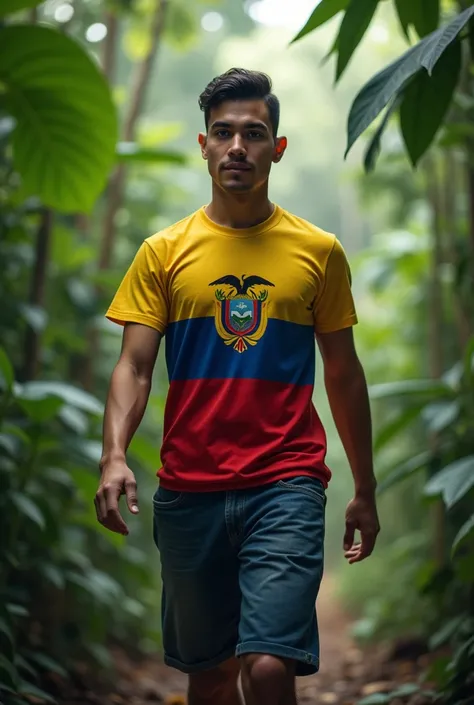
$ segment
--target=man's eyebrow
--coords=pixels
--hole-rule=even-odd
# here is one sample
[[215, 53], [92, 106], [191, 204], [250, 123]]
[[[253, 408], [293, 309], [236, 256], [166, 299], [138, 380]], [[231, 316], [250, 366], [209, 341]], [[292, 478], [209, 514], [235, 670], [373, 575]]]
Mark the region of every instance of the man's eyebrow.
[[[244, 124], [244, 129], [256, 129], [254, 128], [262, 129], [266, 131], [270, 131], [265, 123], [258, 121], [251, 121], [253, 122], [248, 122]], [[225, 121], [215, 121], [211, 126], [211, 130], [217, 129], [228, 128], [232, 127], [232, 123]]]

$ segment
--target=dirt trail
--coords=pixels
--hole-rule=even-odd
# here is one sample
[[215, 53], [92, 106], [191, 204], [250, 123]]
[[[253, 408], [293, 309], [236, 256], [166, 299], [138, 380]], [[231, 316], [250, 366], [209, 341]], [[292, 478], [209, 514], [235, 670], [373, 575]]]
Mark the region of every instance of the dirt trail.
[[[333, 577], [326, 575], [323, 581], [318, 602], [318, 615], [321, 645], [321, 667], [319, 673], [312, 676], [298, 679], [298, 705], [355, 705], [360, 698], [381, 691], [388, 692], [405, 683], [415, 683], [426, 661], [426, 656], [411, 653], [409, 657], [394, 657], [393, 647], [362, 650], [356, 646], [349, 634], [350, 620], [344, 613], [335, 596]], [[99, 693], [89, 687], [79, 687], [75, 693], [66, 692], [58, 699], [61, 705], [85, 705], [92, 703], [103, 705], [148, 705], [153, 702], [168, 705], [186, 705], [186, 677], [155, 659], [149, 659], [143, 663], [133, 663], [124, 652], [116, 652], [115, 657], [118, 674], [118, 679], [113, 688]], [[424, 705], [428, 701], [418, 694], [405, 698], [397, 697], [391, 701], [391, 705]]]

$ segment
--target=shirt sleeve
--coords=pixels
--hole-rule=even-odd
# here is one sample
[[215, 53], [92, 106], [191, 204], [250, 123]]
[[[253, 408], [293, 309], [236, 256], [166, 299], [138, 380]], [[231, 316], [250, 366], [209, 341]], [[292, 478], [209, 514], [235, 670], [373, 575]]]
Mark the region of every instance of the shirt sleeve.
[[167, 325], [169, 308], [165, 278], [162, 266], [157, 256], [148, 242], [144, 240], [122, 281], [105, 315], [110, 320], [121, 325], [130, 322], [145, 324], [164, 334]]
[[315, 331], [321, 333], [334, 332], [355, 325], [358, 321], [351, 289], [352, 281], [350, 267], [341, 243], [335, 238], [334, 244], [328, 258], [324, 274], [321, 291], [314, 305], [314, 319]]

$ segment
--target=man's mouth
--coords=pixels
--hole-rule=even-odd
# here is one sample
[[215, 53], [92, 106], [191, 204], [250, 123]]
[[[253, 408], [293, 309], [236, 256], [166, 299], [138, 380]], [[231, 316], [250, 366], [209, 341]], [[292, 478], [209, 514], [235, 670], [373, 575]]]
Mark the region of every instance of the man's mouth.
[[249, 164], [240, 162], [232, 162], [227, 164], [226, 164], [224, 168], [226, 170], [243, 171], [247, 171], [251, 168]]

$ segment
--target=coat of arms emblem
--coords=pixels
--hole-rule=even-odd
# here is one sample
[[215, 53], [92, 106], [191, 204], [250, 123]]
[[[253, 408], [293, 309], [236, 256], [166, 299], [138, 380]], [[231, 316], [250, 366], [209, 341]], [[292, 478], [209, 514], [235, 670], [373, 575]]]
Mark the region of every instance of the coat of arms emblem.
[[261, 287], [274, 286], [272, 282], [256, 275], [238, 277], [233, 275], [226, 275], [208, 284], [211, 286], [221, 285], [226, 288], [220, 288], [215, 291], [216, 302], [215, 323], [217, 332], [227, 345], [232, 345], [237, 352], [241, 353], [248, 349], [248, 345], [254, 346], [263, 335], [267, 325], [268, 290]]

